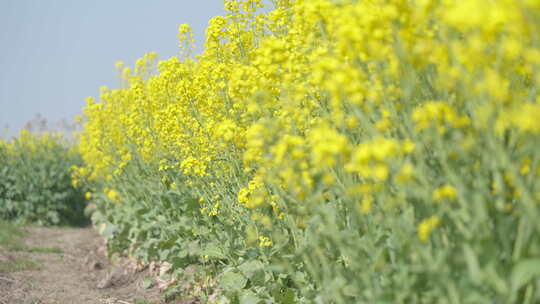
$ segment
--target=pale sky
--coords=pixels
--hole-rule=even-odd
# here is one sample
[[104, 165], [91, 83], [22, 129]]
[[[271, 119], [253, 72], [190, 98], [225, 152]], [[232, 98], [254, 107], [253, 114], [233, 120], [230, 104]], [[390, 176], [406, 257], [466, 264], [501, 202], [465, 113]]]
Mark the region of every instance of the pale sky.
[[188, 23], [193, 27], [198, 51], [203, 49], [204, 31], [211, 16], [224, 15], [223, 4], [221, 0], [61, 0], [0, 0], [0, 130], [8, 126], [12, 135], [38, 113], [52, 123], [65, 119], [72, 121], [73, 117], [81, 112], [86, 96], [99, 96], [99, 86], [119, 87], [119, 76], [113, 65], [119, 60], [131, 65], [146, 53], [156, 51], [161, 59], [165, 59], [178, 54], [177, 28], [181, 23]]

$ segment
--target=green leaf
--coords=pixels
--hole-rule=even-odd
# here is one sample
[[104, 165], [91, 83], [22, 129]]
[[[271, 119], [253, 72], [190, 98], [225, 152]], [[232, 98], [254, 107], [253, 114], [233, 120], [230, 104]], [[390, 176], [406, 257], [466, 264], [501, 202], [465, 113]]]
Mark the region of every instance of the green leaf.
[[205, 256], [205, 255], [212, 258], [216, 258], [221, 259], [225, 258], [225, 256], [221, 249], [222, 248], [220, 248], [214, 244], [210, 243], [212, 244], [207, 245], [204, 250], [201, 251], [201, 255]]
[[149, 289], [153, 287], [154, 283], [154, 279], [151, 277], [146, 277], [143, 279], [142, 286], [145, 289]]
[[258, 270], [263, 269], [264, 265], [259, 261], [255, 260], [251, 261], [249, 261], [244, 263], [237, 268], [248, 278], [251, 278]]
[[479, 284], [481, 281], [482, 275], [480, 270], [480, 266], [476, 255], [472, 248], [468, 245], [464, 245], [464, 255], [471, 278], [475, 283]]
[[513, 267], [512, 272], [511, 278], [512, 284], [513, 289], [516, 291], [526, 284], [532, 279], [540, 277], [540, 259], [527, 259], [520, 261]]
[[283, 290], [279, 289], [274, 289], [272, 292], [273, 297], [280, 303], [287, 304], [292, 304], [296, 303], [294, 291], [290, 288], [286, 288]]
[[245, 287], [247, 282], [247, 278], [241, 274], [233, 272], [226, 272], [221, 276], [220, 283], [221, 287], [226, 290], [231, 291], [235, 290], [233, 291], [239, 290]]
[[242, 304], [254, 304], [265, 303], [264, 301], [255, 295], [252, 291], [246, 290], [245, 292], [244, 290], [239, 298], [239, 303]]

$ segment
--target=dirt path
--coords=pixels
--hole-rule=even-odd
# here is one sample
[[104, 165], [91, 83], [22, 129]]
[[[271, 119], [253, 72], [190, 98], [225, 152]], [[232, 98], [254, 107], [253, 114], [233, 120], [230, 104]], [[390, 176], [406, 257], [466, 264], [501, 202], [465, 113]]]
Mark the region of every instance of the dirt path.
[[16, 269], [20, 263], [20, 269], [0, 270], [0, 304], [68, 304], [72, 303], [81, 304], [151, 304], [160, 303], [160, 298], [156, 289], [143, 289], [143, 281], [147, 275], [147, 271], [136, 271], [126, 265], [112, 264], [105, 256], [103, 242], [92, 228], [44, 228], [30, 227], [25, 238], [26, 250], [9, 251], [0, 249], [0, 261], [5, 265], [13, 265]]

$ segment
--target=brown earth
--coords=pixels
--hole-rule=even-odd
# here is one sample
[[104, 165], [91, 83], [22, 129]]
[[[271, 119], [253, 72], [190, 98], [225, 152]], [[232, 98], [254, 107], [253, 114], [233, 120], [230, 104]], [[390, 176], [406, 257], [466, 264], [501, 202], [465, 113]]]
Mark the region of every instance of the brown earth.
[[0, 270], [0, 304], [133, 304], [150, 304], [161, 303], [159, 292], [156, 287], [148, 289], [143, 287], [143, 281], [149, 276], [149, 269], [120, 261], [113, 263], [106, 257], [104, 242], [92, 228], [54, 228], [28, 227], [25, 243], [28, 248], [41, 248], [50, 249], [36, 252], [28, 251], [7, 251], [0, 249], [0, 262], [8, 263], [19, 259], [28, 259], [38, 264], [35, 270], [4, 271]]

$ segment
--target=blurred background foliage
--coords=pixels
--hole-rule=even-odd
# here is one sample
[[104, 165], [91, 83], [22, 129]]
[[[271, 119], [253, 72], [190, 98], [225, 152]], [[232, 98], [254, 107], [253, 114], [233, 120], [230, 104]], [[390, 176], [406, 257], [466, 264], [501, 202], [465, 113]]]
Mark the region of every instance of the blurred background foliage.
[[0, 140], [0, 218], [21, 223], [35, 223], [41, 225], [82, 225], [90, 223], [83, 213], [86, 204], [83, 189], [73, 187], [71, 179], [71, 167], [80, 165], [83, 161], [75, 148], [73, 141], [69, 141], [62, 133], [50, 132], [46, 131], [33, 133], [24, 128], [18, 136], [7, 140]]

